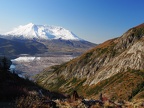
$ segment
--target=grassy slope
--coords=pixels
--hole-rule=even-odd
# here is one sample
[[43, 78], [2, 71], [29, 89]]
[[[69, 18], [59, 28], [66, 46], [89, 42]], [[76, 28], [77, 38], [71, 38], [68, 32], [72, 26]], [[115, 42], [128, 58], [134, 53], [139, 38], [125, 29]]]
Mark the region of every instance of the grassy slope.
[[[47, 89], [55, 91], [63, 92], [65, 93], [72, 94], [70, 93], [74, 90], [77, 90], [80, 95], [85, 97], [92, 98], [98, 98], [100, 94], [101, 93], [107, 97], [114, 100], [115, 99], [119, 99], [130, 100], [134, 98], [144, 98], [144, 87], [143, 89], [144, 83], [144, 72], [137, 70], [130, 70], [126, 72], [119, 73], [103, 81], [102, 81], [95, 85], [84, 85], [84, 83], [86, 80], [86, 78], [80, 79], [75, 78], [67, 79], [66, 80], [63, 76], [59, 76], [57, 80], [53, 80], [57, 82], [49, 83], [49, 85], [47, 85], [47, 83], [41, 85], [43, 86]], [[38, 83], [41, 84], [40, 81], [41, 83], [40, 79]]]
[[108, 98], [113, 99], [118, 99], [131, 100], [133, 98], [139, 93], [143, 91], [144, 81], [144, 72], [137, 70], [128, 70], [130, 71], [119, 73], [99, 83], [90, 87], [89, 89], [86, 93], [89, 95], [87, 96], [96, 96], [100, 94], [98, 93], [101, 93], [107, 96]]

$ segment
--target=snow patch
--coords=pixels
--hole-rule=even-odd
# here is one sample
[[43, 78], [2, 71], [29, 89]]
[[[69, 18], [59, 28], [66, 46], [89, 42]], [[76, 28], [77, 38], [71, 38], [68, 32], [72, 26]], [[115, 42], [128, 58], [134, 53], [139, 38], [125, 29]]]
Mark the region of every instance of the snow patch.
[[24, 39], [45, 39], [43, 40], [47, 39], [45, 40], [50, 39], [56, 39], [71, 40], [83, 40], [81, 39], [73, 33], [70, 31], [62, 27], [55, 26], [41, 25], [36, 25], [32, 23], [29, 23], [29, 24], [22, 26], [18, 26], [20, 27], [16, 28], [13, 30], [4, 34], [6, 38], [7, 37], [15, 38]]
[[31, 62], [35, 60], [40, 60], [41, 57], [18, 57], [18, 58], [11, 60], [14, 62]]

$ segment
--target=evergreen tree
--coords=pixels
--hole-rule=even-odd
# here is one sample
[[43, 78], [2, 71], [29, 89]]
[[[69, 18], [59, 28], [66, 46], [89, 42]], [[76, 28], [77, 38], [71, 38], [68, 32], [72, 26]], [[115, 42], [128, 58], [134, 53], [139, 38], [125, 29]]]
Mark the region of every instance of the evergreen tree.
[[5, 71], [9, 71], [9, 65], [8, 60], [5, 56], [2, 60], [2, 69]]

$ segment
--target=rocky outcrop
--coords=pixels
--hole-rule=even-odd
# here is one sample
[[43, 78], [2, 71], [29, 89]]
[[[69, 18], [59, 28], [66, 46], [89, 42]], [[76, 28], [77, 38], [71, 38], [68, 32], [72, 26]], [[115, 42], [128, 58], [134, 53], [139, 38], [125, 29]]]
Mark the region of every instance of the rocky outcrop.
[[[53, 67], [50, 69], [41, 74], [36, 77], [39, 84], [42, 85], [46, 85], [47, 89], [48, 88], [50, 87], [48, 86], [53, 84], [57, 85], [58, 79], [61, 76], [63, 76], [63, 83], [57, 89], [63, 91], [63, 87], [67, 86], [68, 90], [72, 90], [69, 88], [73, 88], [73, 83], [69, 80], [73, 78], [74, 78], [81, 80], [85, 78], [85, 79], [81, 85], [82, 86], [86, 86], [86, 85], [90, 86], [86, 89], [89, 89], [89, 87], [98, 83], [117, 74], [118, 73], [127, 71], [128, 69], [143, 70], [144, 68], [144, 37], [143, 39], [144, 33], [144, 24], [140, 25], [132, 28], [122, 35], [121, 37], [109, 40], [99, 45], [93, 49], [92, 49], [81, 56], [77, 58], [72, 60], [69, 62], [62, 65]], [[76, 84], [75, 82], [75, 86], [79, 85], [78, 81]], [[43, 77], [44, 75], [48, 77]], [[67, 83], [70, 82], [72, 83]]]

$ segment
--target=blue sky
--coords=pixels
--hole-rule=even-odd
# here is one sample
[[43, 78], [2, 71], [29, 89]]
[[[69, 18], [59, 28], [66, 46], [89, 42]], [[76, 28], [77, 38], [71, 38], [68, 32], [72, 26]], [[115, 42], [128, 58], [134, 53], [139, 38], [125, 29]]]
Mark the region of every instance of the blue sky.
[[4, 33], [5, 32], [13, 29], [13, 28], [18, 26], [27, 24], [31, 22], [35, 24], [45, 24], [50, 25], [61, 26], [72, 31], [73, 32], [79, 37], [92, 42], [96, 43], [100, 43], [108, 39], [109, 39], [120, 36], [126, 31], [130, 28], [139, 24], [144, 23], [144, 0], [0, 0], [0, 33]]

